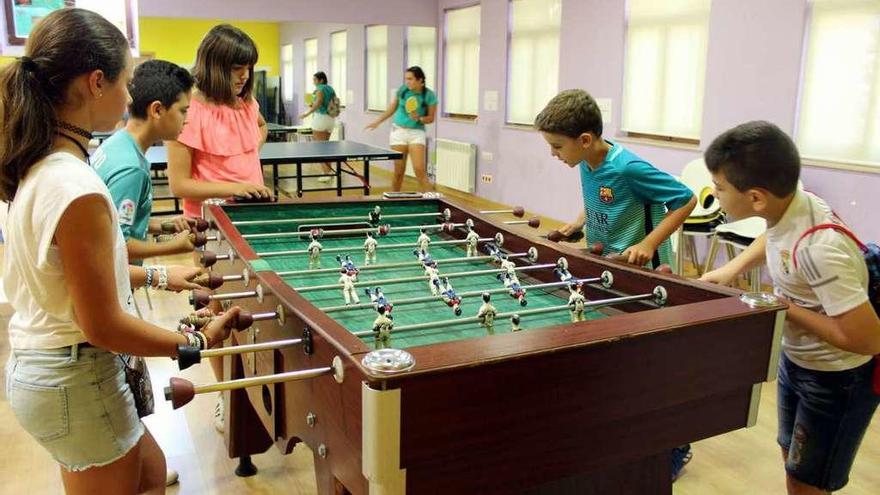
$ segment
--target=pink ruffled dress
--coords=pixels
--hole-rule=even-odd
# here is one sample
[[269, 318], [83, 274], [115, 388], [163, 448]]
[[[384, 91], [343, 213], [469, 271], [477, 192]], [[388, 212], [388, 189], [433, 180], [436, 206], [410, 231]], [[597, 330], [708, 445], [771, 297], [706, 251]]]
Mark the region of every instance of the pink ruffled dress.
[[[192, 153], [191, 176], [194, 180], [213, 182], [249, 183], [260, 185], [264, 184], [259, 155], [259, 148], [261, 137], [259, 127], [259, 105], [253, 98], [247, 102], [239, 100], [239, 108], [208, 103], [192, 98], [187, 116], [187, 121], [177, 141], [190, 148]], [[189, 217], [201, 217], [201, 201], [184, 198], [183, 203], [184, 214]]]

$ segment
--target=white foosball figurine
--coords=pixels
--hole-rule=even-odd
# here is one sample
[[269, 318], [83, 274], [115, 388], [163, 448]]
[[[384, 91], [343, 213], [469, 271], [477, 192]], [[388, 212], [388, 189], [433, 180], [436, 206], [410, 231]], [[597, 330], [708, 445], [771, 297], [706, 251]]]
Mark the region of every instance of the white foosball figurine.
[[355, 279], [353, 276], [349, 275], [347, 271], [343, 269], [340, 276], [339, 281], [343, 289], [343, 293], [346, 305], [355, 304], [359, 304], [359, 298], [356, 292], [355, 283]]
[[511, 318], [511, 331], [513, 332], [517, 332], [521, 331], [520, 322], [520, 317], [518, 314], [514, 314]]
[[425, 275], [428, 276], [428, 284], [431, 291], [434, 296], [439, 295], [439, 272], [435, 265], [426, 265], [425, 268]]
[[490, 302], [491, 295], [485, 291], [482, 295], [483, 304], [479, 308], [477, 315], [481, 325], [486, 328], [487, 332], [490, 334], [494, 334], [494, 320], [497, 314], [497, 310]]
[[390, 344], [390, 337], [393, 326], [393, 319], [388, 315], [386, 315], [386, 310], [385, 306], [379, 306], [377, 310], [379, 314], [375, 320], [372, 329], [374, 333], [375, 341], [375, 348], [378, 349], [388, 347]]
[[431, 240], [427, 233], [426, 233], [424, 229], [420, 229], [420, 235], [417, 241], [418, 250], [426, 254], [428, 253], [429, 243], [430, 245]]
[[515, 277], [516, 273], [516, 264], [508, 259], [506, 255], [502, 256], [500, 265], [502, 269], [506, 271], [506, 273], [510, 275]]
[[467, 243], [467, 257], [472, 257], [476, 256], [478, 252], [478, 248], [479, 236], [475, 231], [471, 229], [468, 233], [465, 239]]
[[372, 233], [368, 232], [364, 243], [365, 260], [364, 265], [370, 265], [376, 263], [376, 254], [378, 242], [376, 240], [373, 236]]
[[369, 214], [369, 220], [371, 225], [378, 226], [381, 220], [381, 207], [376, 204], [373, 209]]
[[461, 299], [457, 294], [448, 278], [444, 277], [441, 288], [441, 283], [438, 279], [435, 283], [445, 304], [453, 309], [455, 315], [457, 316], [461, 315]]
[[568, 303], [572, 322], [585, 321], [585, 298], [581, 292], [580, 287], [574, 284], [570, 284], [568, 287], [570, 292]]
[[323, 248], [320, 242], [319, 243], [313, 235], [307, 249], [308, 253], [309, 265], [309, 269], [320, 268], [320, 260], [321, 252]]

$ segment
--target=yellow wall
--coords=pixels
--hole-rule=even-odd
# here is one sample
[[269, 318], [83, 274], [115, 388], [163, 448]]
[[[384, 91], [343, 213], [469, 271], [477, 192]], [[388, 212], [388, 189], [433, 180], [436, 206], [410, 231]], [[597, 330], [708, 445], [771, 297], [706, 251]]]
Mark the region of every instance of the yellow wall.
[[4, 56], [0, 56], [0, 66], [3, 66], [11, 62], [15, 59], [14, 57]]
[[193, 65], [197, 49], [203, 37], [213, 26], [225, 22], [244, 30], [255, 42], [259, 52], [258, 67], [268, 68], [270, 75], [278, 76], [280, 72], [279, 23], [223, 20], [211, 20], [188, 18], [167, 18], [141, 17], [139, 21], [140, 41], [140, 51], [146, 53], [154, 53], [156, 58], [170, 61], [187, 68]]

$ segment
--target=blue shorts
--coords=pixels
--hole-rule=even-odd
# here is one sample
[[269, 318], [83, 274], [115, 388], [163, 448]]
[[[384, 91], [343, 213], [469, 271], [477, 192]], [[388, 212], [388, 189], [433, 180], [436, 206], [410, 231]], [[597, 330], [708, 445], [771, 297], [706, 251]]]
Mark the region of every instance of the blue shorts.
[[101, 348], [75, 346], [44, 350], [13, 350], [7, 363], [6, 376], [6, 392], [11, 409], [21, 426], [48, 451], [61, 466], [70, 471], [80, 471], [109, 464], [121, 458], [137, 444], [145, 430], [137, 415], [132, 394], [126, 381], [122, 363], [117, 355]]
[[778, 377], [778, 410], [779, 426], [777, 442], [789, 452], [785, 465], [787, 473], [798, 481], [826, 491], [837, 491], [848, 483], [849, 473], [865, 432], [880, 401], [880, 397], [872, 392], [872, 377], [875, 364], [874, 358], [864, 365], [848, 370], [831, 372], [806, 369], [794, 363], [783, 353], [780, 361]]

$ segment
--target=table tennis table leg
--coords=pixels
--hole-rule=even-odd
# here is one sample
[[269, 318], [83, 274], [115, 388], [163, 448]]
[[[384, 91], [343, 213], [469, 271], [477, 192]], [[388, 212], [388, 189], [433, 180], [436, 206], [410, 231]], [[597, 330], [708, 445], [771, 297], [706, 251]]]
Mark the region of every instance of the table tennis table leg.
[[302, 167], [302, 162], [297, 162], [296, 165], [297, 169], [296, 173], [297, 187], [297, 197], [302, 197], [303, 193]]
[[370, 176], [369, 172], [370, 168], [370, 162], [368, 158], [363, 161], [364, 165], [364, 171], [363, 175], [364, 181], [364, 195], [366, 196], [370, 195]]
[[279, 196], [280, 181], [279, 178], [279, 166], [276, 162], [272, 164], [273, 182], [273, 193], [276, 198], [280, 197]]
[[336, 164], [337, 192], [337, 196], [340, 197], [342, 196], [342, 171], [341, 173], [342, 165], [342, 160], [337, 160]]

